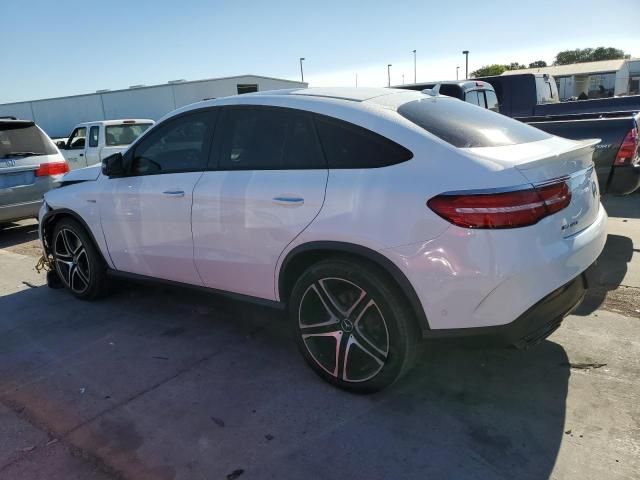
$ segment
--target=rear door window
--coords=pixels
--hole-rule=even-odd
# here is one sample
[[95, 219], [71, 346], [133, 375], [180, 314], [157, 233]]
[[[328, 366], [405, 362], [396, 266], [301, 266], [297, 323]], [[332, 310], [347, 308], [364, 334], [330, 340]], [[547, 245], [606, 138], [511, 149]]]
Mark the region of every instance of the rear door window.
[[89, 147], [94, 147], [94, 148], [98, 146], [99, 126], [92, 126], [90, 127], [89, 138]]
[[378, 168], [392, 165], [406, 161], [412, 158], [412, 152], [398, 144], [382, 136], [363, 128], [344, 121], [320, 115], [315, 115], [316, 124], [324, 152], [330, 169]]
[[212, 164], [221, 170], [274, 170], [297, 169], [314, 169], [327, 168], [316, 136], [311, 114], [293, 109], [265, 107], [231, 107], [223, 110], [216, 135], [218, 148], [218, 163], [213, 159]]
[[510, 145], [538, 141], [552, 138], [549, 134], [511, 118], [498, 114], [486, 109], [473, 108], [465, 102], [461, 102], [450, 98], [427, 98], [408, 102], [400, 106], [397, 111], [402, 116], [432, 134], [458, 148], [487, 147]]

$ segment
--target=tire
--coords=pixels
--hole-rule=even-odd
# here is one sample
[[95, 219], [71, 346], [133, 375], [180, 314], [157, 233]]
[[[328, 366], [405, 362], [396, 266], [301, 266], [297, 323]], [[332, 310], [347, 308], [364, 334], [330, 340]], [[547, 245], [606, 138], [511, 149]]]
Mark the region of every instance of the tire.
[[83, 300], [94, 300], [106, 294], [106, 266], [104, 261], [86, 230], [78, 221], [68, 217], [60, 220], [54, 227], [51, 247], [55, 265], [55, 269], [63, 285], [76, 297]]
[[377, 267], [365, 262], [336, 258], [322, 261], [309, 267], [296, 282], [289, 301], [289, 315], [299, 349], [307, 362], [317, 374], [333, 385], [355, 393], [371, 393], [388, 387], [408, 371], [415, 361], [419, 337], [419, 332], [416, 322], [407, 302], [395, 284]]

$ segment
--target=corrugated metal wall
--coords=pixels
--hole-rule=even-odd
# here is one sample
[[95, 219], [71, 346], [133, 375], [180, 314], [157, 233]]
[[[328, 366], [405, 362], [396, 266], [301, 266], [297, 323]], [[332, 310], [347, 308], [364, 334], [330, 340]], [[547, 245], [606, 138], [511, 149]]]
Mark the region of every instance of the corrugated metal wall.
[[75, 125], [82, 122], [106, 119], [133, 118], [148, 118], [157, 120], [167, 113], [179, 107], [208, 98], [216, 98], [237, 94], [237, 85], [242, 84], [257, 84], [259, 91], [287, 88], [305, 87], [307, 85], [300, 82], [250, 75], [162, 85], [92, 94], [22, 102], [0, 105], [0, 116], [14, 116], [18, 118], [33, 120], [53, 138], [66, 137]]

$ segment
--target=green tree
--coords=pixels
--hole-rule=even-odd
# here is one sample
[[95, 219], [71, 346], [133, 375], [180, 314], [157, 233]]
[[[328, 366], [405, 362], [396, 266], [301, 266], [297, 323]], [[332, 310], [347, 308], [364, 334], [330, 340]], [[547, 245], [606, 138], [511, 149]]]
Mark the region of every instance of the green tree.
[[479, 77], [488, 76], [500, 75], [507, 70], [507, 66], [499, 64], [493, 64], [491, 65], [484, 66], [470, 73], [471, 78], [475, 78]]
[[529, 68], [536, 68], [547, 67], [547, 63], [545, 61], [541, 60], [538, 60], [529, 64]]
[[597, 47], [596, 49], [588, 48], [562, 51], [557, 54], [553, 65], [564, 65], [596, 61], [627, 58], [623, 50], [618, 49], [611, 47]]
[[512, 70], [525, 69], [528, 67], [524, 64], [520, 64], [519, 62], [512, 62], [508, 65], [505, 65], [505, 66], [507, 70]]

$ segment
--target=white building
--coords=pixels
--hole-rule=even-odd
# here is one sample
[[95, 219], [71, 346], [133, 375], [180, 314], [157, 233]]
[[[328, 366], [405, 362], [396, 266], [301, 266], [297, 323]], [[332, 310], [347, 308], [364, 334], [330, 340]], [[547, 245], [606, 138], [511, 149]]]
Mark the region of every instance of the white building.
[[134, 118], [148, 118], [156, 120], [176, 108], [202, 100], [258, 91], [289, 88], [305, 88], [307, 83], [254, 75], [237, 76], [193, 81], [175, 80], [165, 84], [149, 86], [137, 85], [121, 90], [101, 90], [94, 93], [4, 104], [0, 104], [0, 116], [14, 116], [21, 119], [33, 120], [53, 138], [67, 136], [75, 125], [82, 122], [109, 119]]
[[583, 92], [590, 98], [597, 98], [616, 95], [627, 95], [640, 94], [640, 59], [636, 58], [582, 63], [506, 71], [503, 75], [530, 73], [543, 73], [551, 75], [555, 78], [561, 99], [566, 99], [572, 97], [577, 97]]

